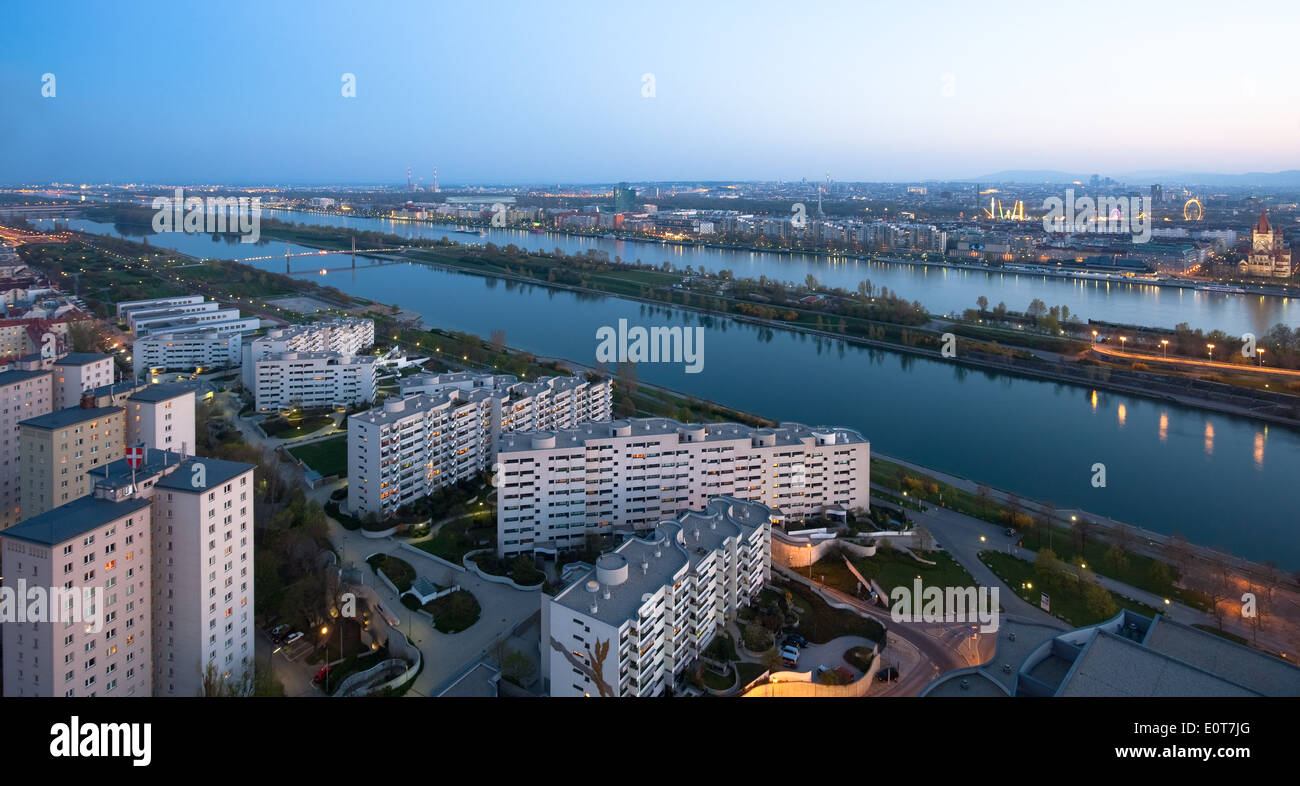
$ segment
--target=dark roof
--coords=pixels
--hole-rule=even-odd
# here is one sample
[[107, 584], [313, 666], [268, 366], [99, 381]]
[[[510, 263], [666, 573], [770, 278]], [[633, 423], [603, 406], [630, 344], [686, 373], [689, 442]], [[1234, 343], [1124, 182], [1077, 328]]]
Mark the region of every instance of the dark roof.
[[97, 353], [70, 353], [55, 361], [55, 365], [83, 365], [110, 358], [110, 355]]
[[87, 475], [95, 485], [107, 483], [118, 489], [129, 484], [132, 478], [146, 479], [162, 472], [169, 467], [173, 468], [182, 463], [182, 456], [174, 451], [151, 448], [144, 446], [145, 458], [143, 465], [133, 471], [125, 457], [88, 470]]
[[84, 409], [77, 407], [70, 407], [22, 421], [18, 424], [50, 430], [107, 416], [116, 413], [124, 413], [123, 407], [107, 407]]
[[[254, 465], [206, 457], [193, 457], [185, 461], [182, 466], [159, 481], [154, 487], [186, 492], [200, 492], [221, 485], [250, 470], [254, 469]], [[195, 478], [193, 466], [201, 463], [204, 467], [205, 485], [199, 486], [192, 485]]]
[[46, 374], [53, 374], [47, 369], [43, 370], [13, 370], [0, 372], [0, 386], [4, 386], [33, 379]]
[[143, 402], [159, 402], [173, 399], [188, 393], [194, 393], [197, 386], [187, 383], [176, 382], [178, 383], [154, 384], [150, 385], [129, 396], [128, 400]]
[[3, 537], [16, 539], [48, 546], [54, 546], [149, 506], [151, 500], [133, 498], [118, 502], [89, 496], [85, 496], [59, 507], [25, 520], [3, 531]]

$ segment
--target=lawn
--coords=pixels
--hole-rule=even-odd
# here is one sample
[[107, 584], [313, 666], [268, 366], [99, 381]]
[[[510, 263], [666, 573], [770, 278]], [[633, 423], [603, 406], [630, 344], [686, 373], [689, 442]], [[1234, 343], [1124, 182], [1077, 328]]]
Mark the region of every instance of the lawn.
[[881, 641], [884, 634], [884, 627], [877, 621], [865, 618], [851, 611], [832, 608], [810, 589], [801, 584], [791, 581], [777, 583], [792, 594], [792, 604], [797, 608], [800, 620], [797, 630], [813, 643], [825, 643], [837, 637], [849, 635], [861, 636], [876, 642]]
[[1102, 610], [1091, 608], [1082, 595], [1083, 582], [1074, 583], [1058, 580], [1046, 580], [1036, 569], [1034, 564], [1003, 553], [986, 551], [979, 554], [980, 559], [1010, 588], [1023, 599], [1035, 606], [1039, 607], [1041, 593], [1046, 592], [1051, 600], [1049, 613], [1076, 627], [1093, 625], [1112, 618], [1121, 609], [1128, 609], [1149, 617], [1157, 613], [1156, 609], [1112, 592], [1107, 592], [1113, 602], [1113, 608]]
[[280, 439], [293, 439], [314, 433], [328, 426], [332, 426], [334, 422], [333, 415], [314, 415], [287, 419], [276, 417], [268, 418], [262, 422], [261, 427], [268, 437]]
[[706, 665], [701, 671], [701, 677], [704, 684], [710, 689], [721, 691], [729, 689], [734, 686], [736, 677], [734, 672], [726, 676], [719, 675]]
[[[912, 587], [918, 574], [924, 586], [957, 587], [971, 587], [978, 586], [972, 576], [946, 552], [937, 551], [925, 552], [921, 556], [937, 564], [929, 565], [918, 562], [903, 552], [890, 548], [880, 547], [874, 557], [851, 557], [854, 566], [864, 577], [875, 580], [888, 596], [896, 586]], [[858, 580], [848, 569], [842, 556], [834, 555], [814, 563], [810, 571], [814, 579], [848, 594], [858, 595]], [[869, 588], [864, 588], [861, 595], [869, 595]]]
[[481, 607], [474, 595], [467, 590], [459, 590], [427, 603], [424, 608], [433, 615], [435, 628], [442, 633], [457, 633], [468, 628], [478, 621], [481, 613]]
[[486, 522], [491, 526], [484, 526], [484, 521], [476, 518], [466, 518], [445, 524], [428, 540], [418, 542], [413, 545], [434, 555], [459, 565], [467, 552], [479, 548], [488, 548], [495, 540], [496, 530], [495, 521]]
[[367, 559], [367, 563], [376, 571], [381, 570], [396, 587], [400, 593], [408, 590], [416, 575], [413, 567], [405, 561], [390, 555], [377, 554]]
[[739, 673], [739, 680], [738, 684], [740, 688], [744, 687], [768, 670], [763, 664], [746, 662], [738, 662], [732, 665]]
[[346, 469], [348, 445], [346, 434], [290, 449], [290, 453], [296, 458], [301, 460], [309, 467], [326, 477], [343, 474]]

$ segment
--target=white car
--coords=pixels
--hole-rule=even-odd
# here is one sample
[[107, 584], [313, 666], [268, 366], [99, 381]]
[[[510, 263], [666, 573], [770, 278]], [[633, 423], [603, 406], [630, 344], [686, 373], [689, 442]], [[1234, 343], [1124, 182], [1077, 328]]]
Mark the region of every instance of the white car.
[[287, 636], [284, 641], [284, 646], [290, 645], [294, 643], [298, 640], [302, 638], [303, 634], [300, 632], [295, 631]]

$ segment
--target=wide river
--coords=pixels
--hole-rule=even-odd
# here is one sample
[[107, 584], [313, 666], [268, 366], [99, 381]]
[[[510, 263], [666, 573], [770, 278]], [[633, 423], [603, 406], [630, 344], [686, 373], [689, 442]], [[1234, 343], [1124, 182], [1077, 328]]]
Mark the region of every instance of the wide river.
[[[433, 326], [485, 336], [504, 329], [509, 346], [593, 365], [597, 329], [626, 319], [632, 324], [702, 327], [705, 359], [701, 373], [686, 373], [681, 363], [643, 363], [636, 369], [643, 380], [777, 419], [859, 428], [879, 451], [1069, 508], [1080, 508], [1161, 532], [1177, 532], [1198, 543], [1223, 547], [1240, 555], [1300, 570], [1300, 517], [1285, 495], [1300, 472], [1300, 432], [1134, 396], [964, 369], [951, 364], [849, 345], [610, 297], [586, 296], [410, 264], [319, 275], [316, 280], [364, 298], [415, 310]], [[974, 276], [985, 282], [990, 299], [1014, 300], [1000, 285], [1052, 303], [1070, 302], [1065, 295], [1073, 291], [1083, 304], [1161, 303], [1181, 297], [1187, 311], [1171, 312], [1171, 322], [1190, 321], [1216, 307], [1242, 320], [1259, 299], [1147, 290], [1154, 288], [1074, 284], [1033, 277], [990, 277], [987, 273], [856, 263], [857, 271], [933, 308], [945, 306], [935, 296]], [[283, 272], [285, 243], [258, 245], [216, 242], [203, 235], [151, 235], [149, 243], [201, 257], [243, 258], [280, 255], [253, 265]], [[800, 279], [805, 266], [825, 282], [840, 268], [819, 260], [733, 253], [764, 259], [754, 264], [790, 266], [783, 278]], [[294, 271], [347, 265], [347, 257], [294, 258]], [[74, 229], [117, 235], [111, 225], [73, 219]], [[614, 241], [547, 237], [552, 246], [589, 242], [605, 248]], [[673, 264], [699, 266], [698, 250], [687, 250]], [[1095, 463], [1106, 465], [1106, 487], [1092, 486]], [[378, 222], [395, 231], [415, 230], [418, 225]], [[1270, 311], [1295, 307], [1274, 298]], [[1157, 322], [1110, 313], [1103, 318]], [[1035, 292], [1050, 289], [1061, 294], [1051, 299]], [[702, 252], [716, 260], [732, 252]], [[682, 250], [653, 246], [666, 256]], [[733, 262], [722, 266], [754, 275]], [[456, 239], [479, 239], [440, 231]], [[644, 261], [660, 259], [639, 251]]]

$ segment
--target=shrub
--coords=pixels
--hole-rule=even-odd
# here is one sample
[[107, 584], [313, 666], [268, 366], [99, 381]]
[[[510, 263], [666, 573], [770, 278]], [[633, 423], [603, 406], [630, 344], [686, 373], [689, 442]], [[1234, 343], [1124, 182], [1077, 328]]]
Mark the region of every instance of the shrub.
[[771, 631], [760, 625], [750, 624], [745, 626], [742, 635], [745, 647], [752, 652], [762, 652], [771, 648], [774, 643], [774, 637]]

